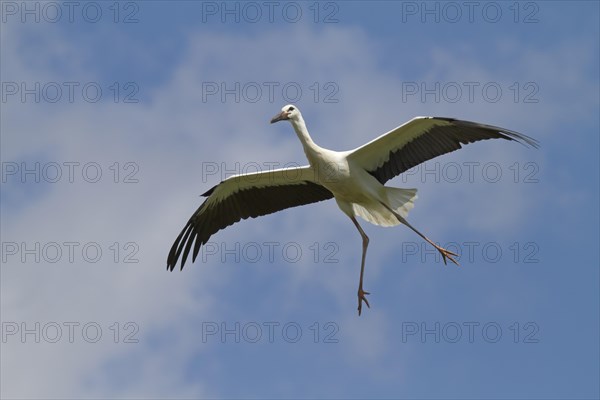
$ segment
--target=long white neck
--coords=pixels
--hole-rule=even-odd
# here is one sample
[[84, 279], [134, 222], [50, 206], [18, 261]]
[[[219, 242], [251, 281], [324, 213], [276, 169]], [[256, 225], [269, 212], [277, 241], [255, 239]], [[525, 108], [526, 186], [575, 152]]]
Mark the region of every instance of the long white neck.
[[306, 155], [310, 163], [312, 164], [315, 157], [319, 154], [321, 149], [312, 139], [309, 134], [305, 123], [301, 115], [296, 119], [289, 119], [297, 135], [303, 146]]

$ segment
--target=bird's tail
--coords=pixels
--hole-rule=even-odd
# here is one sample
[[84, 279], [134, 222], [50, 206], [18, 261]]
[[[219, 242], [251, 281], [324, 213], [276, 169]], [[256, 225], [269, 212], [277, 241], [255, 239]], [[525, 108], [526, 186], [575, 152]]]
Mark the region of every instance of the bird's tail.
[[[389, 227], [398, 225], [401, 223], [396, 216], [391, 213], [382, 205], [377, 203], [364, 205], [353, 203], [352, 205], [354, 213], [369, 222], [376, 225]], [[384, 187], [385, 190], [386, 204], [403, 218], [407, 218], [408, 213], [414, 206], [414, 202], [417, 198], [416, 189], [405, 189], [389, 187]]]
[[409, 212], [414, 206], [414, 202], [418, 198], [417, 193], [417, 189], [408, 189], [400, 188], [386, 187], [386, 195], [388, 200], [388, 204], [390, 207], [404, 218], [407, 218]]

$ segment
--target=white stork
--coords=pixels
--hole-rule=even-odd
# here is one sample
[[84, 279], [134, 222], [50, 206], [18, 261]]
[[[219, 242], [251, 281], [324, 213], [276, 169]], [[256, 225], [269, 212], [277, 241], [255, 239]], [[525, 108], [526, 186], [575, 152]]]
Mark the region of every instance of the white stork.
[[445, 264], [447, 259], [458, 265], [454, 258], [457, 254], [440, 247], [408, 223], [406, 219], [409, 211], [413, 208], [417, 190], [383, 186], [388, 180], [421, 163], [446, 153], [459, 149], [465, 144], [481, 140], [499, 138], [516, 141], [529, 146], [538, 147], [537, 141], [525, 135], [498, 127], [450, 118], [430, 117], [417, 117], [358, 148], [350, 151], [337, 152], [320, 147], [311, 138], [299, 109], [293, 105], [287, 105], [269, 122], [290, 121], [304, 149], [309, 165], [295, 168], [278, 169], [229, 177], [203, 194], [207, 198], [193, 214], [171, 247], [167, 261], [167, 269], [172, 271], [181, 255], [181, 270], [193, 246], [192, 263], [196, 258], [200, 249], [216, 232], [243, 219], [254, 218], [289, 208], [334, 198], [339, 208], [350, 218], [362, 237], [362, 255], [358, 294], [358, 312], [360, 316], [363, 301], [370, 307], [365, 296], [370, 293], [363, 290], [363, 279], [366, 253], [369, 239], [357, 221], [356, 215], [376, 225], [385, 226], [406, 225], [439, 251]]

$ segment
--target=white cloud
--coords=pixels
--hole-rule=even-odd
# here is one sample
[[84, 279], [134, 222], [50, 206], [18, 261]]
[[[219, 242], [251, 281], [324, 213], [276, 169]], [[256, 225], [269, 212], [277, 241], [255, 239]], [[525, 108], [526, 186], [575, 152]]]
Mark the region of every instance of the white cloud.
[[[12, 339], [2, 347], [2, 394], [6, 397], [192, 397], [220, 394], [218, 383], [186, 379], [186, 368], [192, 353], [203, 351], [197, 332], [200, 321], [228, 319], [232, 302], [222, 298], [245, 285], [236, 281], [236, 267], [188, 265], [183, 273], [164, 273], [164, 261], [172, 240], [201, 199], [197, 195], [219, 180], [201, 181], [202, 161], [240, 163], [272, 161], [305, 161], [290, 126], [268, 126], [268, 119], [282, 106], [278, 103], [202, 102], [202, 82], [300, 82], [305, 89], [314, 82], [335, 82], [340, 88], [338, 104], [315, 103], [304, 97], [301, 106], [316, 142], [339, 150], [355, 147], [418, 114], [452, 114], [524, 130], [538, 137], [531, 115], [544, 115], [544, 128], [560, 116], [544, 114], [559, 103], [545, 97], [540, 108], [507, 103], [441, 104], [402, 103], [399, 98], [403, 80], [402, 73], [377, 69], [383, 54], [373, 50], [373, 40], [360, 30], [335, 27], [316, 32], [300, 27], [253, 35], [191, 33], [187, 50], [165, 84], [155, 89], [146, 103], [130, 105], [107, 102], [51, 105], [7, 103], [3, 116], [3, 160], [37, 157], [58, 161], [99, 162], [108, 175], [100, 183], [50, 184], [40, 198], [30, 199], [31, 205], [7, 216], [3, 205], [3, 241], [99, 242], [107, 254], [97, 265], [83, 262], [54, 264], [11, 261], [2, 266], [2, 321], [98, 321], [106, 332], [113, 322], [135, 321], [140, 329], [138, 344], [100, 343], [21, 344]], [[350, 222], [331, 204], [303, 208], [261, 221], [247, 221], [214, 237], [215, 241], [297, 241], [303, 244], [337, 242], [339, 263], [326, 267], [303, 260], [277, 276], [285, 281], [269, 279], [269, 268], [256, 270], [265, 279], [260, 294], [273, 301], [258, 313], [293, 318], [295, 309], [321, 306], [304, 295], [307, 288], [316, 286], [335, 301], [327, 318], [339, 321], [347, 340], [340, 344], [340, 355], [351, 351], [374, 367], [364, 373], [375, 375], [385, 370], [374, 361], [386, 357], [386, 347], [395, 340], [382, 303], [359, 320], [355, 316], [355, 295], [360, 259], [360, 239]], [[506, 234], [527, 223], [527, 215], [541, 194], [516, 183], [439, 185], [415, 183], [421, 195], [411, 215], [413, 223], [437, 241], [452, 227], [465, 226], [471, 230]], [[81, 49], [69, 45], [60, 34], [45, 36], [45, 45], [73, 58], [73, 71], [46, 73], [45, 54], [34, 68], [24, 61], [29, 55], [17, 49], [17, 40], [9, 40], [13, 27], [2, 38], [4, 74], [16, 80], [93, 79], [83, 72]], [[446, 79], [511, 82], [508, 74], [497, 79], [484, 61], [471, 54], [456, 56], [445, 50], [431, 49], [431, 69], [423, 72], [423, 80]], [[372, 239], [367, 264], [367, 280], [372, 288], [384, 284], [385, 261], [401, 239], [418, 240], [407, 229], [385, 230], [367, 227]], [[452, 155], [444, 160], [493, 160], [506, 167], [516, 160], [544, 159], [512, 143], [485, 143]], [[140, 248], [138, 264], [111, 263], [109, 246], [114, 242], [136, 242]], [[139, 164], [139, 184], [112, 184], [108, 167], [114, 162]], [[511, 61], [519, 75], [539, 76], [539, 63], [548, 64], [550, 51]], [[123, 362], [135, 371], [125, 383], [114, 377], [114, 365]], [[570, 85], [581, 86], [576, 65], [568, 64]], [[240, 304], [239, 308], [255, 309], [255, 304]], [[257, 290], [255, 282], [249, 282], [247, 291]], [[421, 274], [415, 284], [427, 284]], [[539, 79], [551, 81], [553, 74]], [[154, 335], [160, 343], [152, 345]]]

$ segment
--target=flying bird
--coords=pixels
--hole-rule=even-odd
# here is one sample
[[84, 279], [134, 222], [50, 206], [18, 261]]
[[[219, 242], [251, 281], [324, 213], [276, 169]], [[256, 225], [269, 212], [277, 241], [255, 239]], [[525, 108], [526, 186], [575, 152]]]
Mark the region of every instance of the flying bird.
[[433, 158], [459, 149], [465, 144], [488, 139], [506, 139], [537, 148], [539, 143], [532, 138], [517, 132], [494, 126], [450, 118], [436, 117], [416, 117], [402, 125], [353, 150], [338, 152], [321, 147], [312, 140], [300, 111], [296, 105], [287, 105], [269, 122], [289, 121], [301, 142], [309, 164], [301, 167], [279, 169], [231, 176], [202, 194], [206, 199], [193, 214], [171, 247], [167, 260], [167, 269], [173, 271], [180, 257], [182, 270], [192, 249], [192, 263], [196, 258], [200, 249], [216, 232], [243, 219], [259, 217], [289, 208], [304, 205], [334, 198], [340, 210], [348, 216], [362, 237], [362, 254], [358, 293], [358, 314], [361, 314], [363, 301], [370, 308], [363, 285], [366, 255], [369, 239], [357, 220], [357, 216], [373, 224], [381, 226], [392, 226], [404, 224], [439, 251], [446, 265], [447, 259], [457, 265], [456, 254], [439, 246], [410, 224], [407, 220], [408, 212], [412, 209], [417, 198], [417, 190], [384, 186], [387, 181], [413, 167]]

